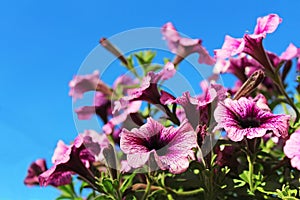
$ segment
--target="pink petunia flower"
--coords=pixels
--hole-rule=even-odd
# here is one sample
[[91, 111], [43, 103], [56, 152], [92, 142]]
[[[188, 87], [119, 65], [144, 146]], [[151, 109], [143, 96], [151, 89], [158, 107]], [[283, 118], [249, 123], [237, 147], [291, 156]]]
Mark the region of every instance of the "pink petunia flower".
[[288, 132], [289, 122], [290, 116], [282, 114], [278, 115], [271, 113], [270, 110], [266, 109], [267, 105], [261, 100], [242, 97], [238, 100], [226, 99], [223, 103], [219, 103], [214, 113], [214, 115], [217, 125], [214, 130], [220, 129], [224, 128], [227, 133], [228, 138], [234, 141], [241, 141], [245, 137], [252, 139], [256, 137], [261, 137], [268, 133], [272, 132], [274, 134], [279, 137], [283, 137], [284, 138], [288, 136]]
[[278, 26], [282, 21], [282, 19], [276, 14], [270, 14], [268, 15], [263, 17], [259, 17], [257, 20], [257, 22], [256, 26], [254, 30], [254, 35], [265, 37], [267, 33], [272, 33], [276, 30]]
[[28, 186], [40, 185], [39, 184], [38, 176], [47, 170], [46, 162], [45, 159], [39, 159], [32, 163], [28, 169], [27, 175], [24, 180], [24, 184]]
[[290, 43], [286, 50], [281, 54], [280, 59], [285, 60], [290, 60], [294, 58], [298, 58], [297, 65], [297, 70], [300, 71], [300, 48], [297, 48], [294, 44]]
[[193, 53], [198, 53], [199, 57], [198, 61], [200, 64], [203, 63], [210, 65], [212, 65], [215, 63], [215, 59], [210, 56], [208, 52], [202, 45], [202, 41], [199, 39], [182, 38], [177, 31], [171, 22], [167, 22], [162, 28], [162, 33], [163, 37], [167, 42], [167, 44], [172, 53], [177, 54], [177, 56], [173, 62], [176, 66], [183, 59], [189, 55]]
[[107, 96], [100, 92], [96, 92], [94, 98], [94, 102], [92, 106], [85, 106], [75, 109], [75, 111], [77, 115], [79, 120], [89, 120], [95, 114], [96, 114], [102, 119], [104, 123], [107, 123], [108, 119], [108, 116], [111, 115], [112, 111], [111, 110], [111, 101], [107, 99]]
[[146, 101], [152, 104], [161, 104], [161, 95], [158, 89], [157, 85], [159, 81], [164, 80], [171, 79], [169, 78], [173, 77], [176, 72], [176, 70], [173, 64], [174, 63], [168, 62], [160, 72], [156, 73], [151, 71], [147, 73], [147, 74], [143, 79], [141, 84], [139, 88], [135, 88], [130, 90], [128, 90], [129, 95], [127, 96], [122, 97], [120, 100], [115, 102], [113, 113], [122, 109], [126, 108], [129, 104], [130, 102], [135, 101]]
[[74, 77], [73, 80], [71, 80], [69, 84], [70, 90], [69, 95], [72, 96], [74, 101], [80, 98], [82, 98], [84, 93], [89, 91], [96, 90], [97, 86], [100, 81], [99, 76], [99, 71], [96, 70], [92, 73], [94, 74], [83, 75], [79, 75]]
[[[103, 93], [99, 91], [98, 90], [95, 94], [94, 98], [94, 102], [92, 106], [85, 106], [77, 108], [75, 111], [77, 115], [79, 120], [89, 120], [95, 114], [96, 114], [101, 118], [105, 125], [106, 124], [108, 123], [108, 118], [112, 113], [111, 103], [112, 103], [108, 95]], [[125, 75], [121, 75], [114, 81], [112, 89], [120, 91], [124, 94], [126, 94], [128, 90], [125, 86], [136, 84], [137, 82], [130, 77]]]
[[300, 129], [299, 129], [295, 131], [286, 142], [286, 143], [283, 149], [286, 156], [291, 159], [291, 163], [292, 167], [297, 168], [299, 171], [300, 169]]
[[209, 116], [208, 115], [209, 109], [208, 105], [209, 105], [214, 101], [221, 101], [226, 98], [226, 94], [227, 90], [225, 88], [218, 84], [212, 84], [209, 86], [205, 86], [204, 88], [204, 84], [202, 84], [203, 88], [203, 94], [195, 97], [192, 97], [189, 92], [184, 92], [182, 96], [177, 98], [176, 98], [175, 102], [183, 107], [186, 117], [192, 125], [195, 130], [199, 124], [204, 125], [202, 124], [207, 124], [209, 120]]
[[265, 52], [262, 45], [262, 39], [265, 38], [267, 33], [271, 33], [275, 31], [282, 20], [278, 15], [274, 14], [270, 14], [263, 17], [259, 17], [257, 20], [257, 24], [253, 34], [245, 34], [243, 38], [233, 38], [229, 36], [225, 36], [225, 40], [223, 45], [221, 49], [214, 50], [215, 56], [218, 59], [225, 59], [234, 56], [243, 52], [249, 54], [259, 62], [262, 66], [266, 68], [270, 68], [267, 57], [266, 58]]
[[126, 129], [123, 129], [121, 135], [120, 148], [127, 156], [128, 165], [133, 168], [138, 168], [144, 166], [149, 161], [151, 156], [153, 156], [156, 164], [160, 169], [164, 170], [168, 170], [172, 173], [176, 173], [176, 174], [184, 172], [188, 168], [189, 164], [189, 157], [193, 155], [192, 148], [197, 146], [197, 138], [196, 134], [191, 126], [186, 119], [178, 128], [170, 127], [166, 128], [161, 124], [151, 118], [148, 118], [147, 123], [142, 126], [138, 129], [135, 128], [130, 131]]
[[39, 177], [39, 181], [40, 185], [45, 186], [49, 185], [58, 186], [68, 184], [71, 182], [71, 174], [77, 174], [83, 178], [89, 183], [92, 184], [96, 181], [94, 177], [91, 173], [89, 169], [94, 161], [101, 159], [101, 154], [103, 149], [107, 147], [109, 143], [108, 139], [102, 138], [106, 135], [99, 136], [95, 131], [88, 130], [81, 134], [76, 137], [72, 145], [66, 145], [63, 141], [59, 141], [55, 150], [52, 158], [53, 166], [48, 170], [43, 173]]
[[104, 133], [109, 134], [113, 133], [113, 128], [117, 125], [122, 123], [127, 119], [130, 114], [137, 113], [139, 110], [141, 106], [142, 102], [140, 101], [131, 101], [126, 108], [121, 111], [115, 111], [113, 116], [103, 127], [103, 129]]

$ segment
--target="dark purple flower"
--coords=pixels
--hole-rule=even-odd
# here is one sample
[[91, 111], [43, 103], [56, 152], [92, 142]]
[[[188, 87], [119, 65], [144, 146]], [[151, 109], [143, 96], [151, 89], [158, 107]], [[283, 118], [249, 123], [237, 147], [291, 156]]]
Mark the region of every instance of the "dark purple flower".
[[53, 164], [54, 164], [51, 168], [40, 175], [39, 178], [40, 185], [45, 186], [49, 185], [58, 186], [68, 184], [71, 182], [71, 174], [77, 174], [85, 180], [94, 187], [95, 180], [94, 175], [89, 168], [90, 168], [93, 162], [102, 159], [101, 155], [103, 148], [107, 147], [109, 143], [105, 135], [100, 136], [100, 135], [93, 131], [85, 131], [85, 133], [77, 136], [72, 145], [66, 145], [63, 141], [59, 141], [53, 155], [52, 160]]
[[168, 22], [162, 28], [162, 33], [164, 38], [167, 42], [169, 49], [173, 52], [171, 53], [177, 54], [177, 56], [174, 61], [174, 65], [177, 65], [183, 59], [189, 55], [193, 53], [198, 53], [199, 57], [198, 61], [200, 64], [203, 63], [210, 65], [212, 65], [215, 63], [215, 59], [210, 56], [208, 52], [202, 45], [202, 41], [199, 39], [182, 38], [179, 34], [175, 28], [172, 23]]
[[156, 163], [160, 169], [164, 170], [168, 170], [172, 173], [181, 173], [187, 169], [189, 165], [189, 157], [193, 156], [192, 148], [197, 146], [197, 138], [195, 133], [193, 129], [186, 119], [178, 128], [170, 127], [166, 128], [161, 124], [151, 118], [148, 118], [147, 123], [142, 126], [138, 129], [135, 128], [130, 131], [126, 129], [122, 129], [120, 145], [121, 149], [127, 156], [128, 165], [133, 168], [137, 168], [141, 167], [146, 164], [149, 160], [152, 155]]
[[280, 136], [284, 138], [288, 136], [288, 132], [289, 122], [290, 116], [282, 114], [278, 115], [272, 113], [266, 109], [267, 105], [260, 101], [244, 98], [246, 97], [242, 97], [237, 100], [227, 99], [226, 98], [224, 102], [220, 102], [214, 113], [215, 119], [218, 124], [215, 130], [219, 129], [224, 128], [227, 133], [228, 138], [234, 141], [241, 141], [245, 137], [251, 139], [257, 137], [261, 137], [268, 133], [272, 132], [274, 134], [279, 137]]
[[297, 168], [299, 171], [300, 169], [300, 129], [294, 132], [286, 142], [286, 143], [283, 149], [286, 156], [291, 159], [291, 163], [292, 167]]
[[45, 159], [38, 159], [30, 165], [28, 169], [27, 176], [25, 177], [24, 184], [28, 186], [40, 185], [39, 184], [38, 176], [47, 170], [46, 162]]

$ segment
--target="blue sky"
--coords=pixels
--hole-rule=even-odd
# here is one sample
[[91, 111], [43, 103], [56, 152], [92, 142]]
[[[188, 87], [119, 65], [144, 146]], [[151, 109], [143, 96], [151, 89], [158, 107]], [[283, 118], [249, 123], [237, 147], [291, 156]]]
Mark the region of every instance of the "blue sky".
[[54, 199], [57, 194], [53, 188], [28, 188], [22, 185], [28, 165], [37, 158], [50, 158], [58, 140], [62, 139], [67, 142], [71, 141], [77, 134], [73, 119], [72, 102], [68, 94], [68, 83], [77, 72], [81, 64], [90, 51], [97, 46], [100, 38], [104, 36], [108, 37], [130, 29], [144, 27], [159, 27], [169, 21], [173, 22], [178, 30], [191, 37], [203, 39], [204, 46], [212, 53], [214, 48], [220, 48], [226, 34], [236, 37], [241, 37], [246, 30], [252, 31], [256, 23], [256, 18], [271, 13], [277, 13], [283, 18], [283, 22], [275, 33], [268, 36], [264, 42], [265, 48], [280, 54], [292, 41], [296, 46], [300, 46], [299, 10], [300, 6], [300, 1], [296, 0], [284, 1], [263, 1], [259, 0], [249, 1], [201, 1], [197, 0], [185, 1], [165, 1], [155, 0], [147, 2], [141, 1], [59, 1], [55, 0], [47, 1], [28, 0], [24, 1], [10, 0], [12, 1], [0, 1], [0, 43], [1, 47], [0, 60], [0, 126], [2, 142], [0, 152], [1, 161], [0, 170], [1, 181], [0, 186], [1, 190], [0, 195], [0, 200], [9, 200]]

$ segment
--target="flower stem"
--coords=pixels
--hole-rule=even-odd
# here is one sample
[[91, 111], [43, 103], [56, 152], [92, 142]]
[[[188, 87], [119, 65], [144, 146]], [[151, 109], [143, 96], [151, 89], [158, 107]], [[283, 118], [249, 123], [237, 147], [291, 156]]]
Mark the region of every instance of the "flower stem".
[[249, 183], [248, 183], [250, 188], [250, 192], [254, 194], [255, 189], [253, 187], [253, 173], [254, 169], [253, 162], [250, 155], [249, 154], [248, 152], [247, 157], [249, 172], [249, 178], [248, 176]]
[[294, 123], [298, 122], [300, 118], [300, 114], [292, 99], [290, 98], [285, 90], [283, 83], [279, 75], [277, 73], [276, 76], [274, 80], [274, 81], [277, 85], [280, 93], [285, 96], [286, 99], [288, 103], [294, 110], [296, 114], [296, 118], [294, 122]]
[[178, 191], [167, 189], [171, 191], [170, 192], [177, 194], [175, 195], [185, 196], [189, 196], [194, 195], [199, 193], [203, 193], [204, 191], [204, 189], [202, 188], [198, 188], [200, 189], [197, 189], [189, 191]]
[[151, 187], [151, 183], [150, 179], [148, 175], [146, 175], [147, 180], [146, 178], [147, 182], [147, 186], [145, 190], [145, 192], [142, 198], [142, 200], [146, 200], [150, 192]]
[[267, 60], [267, 62], [270, 67], [270, 69], [268, 73], [270, 73], [269, 76], [278, 87], [279, 92], [283, 95], [284, 95], [289, 104], [294, 110], [296, 114], [296, 118], [294, 122], [294, 124], [298, 122], [300, 118], [300, 114], [292, 99], [290, 98], [285, 90], [284, 85], [282, 81], [282, 79], [280, 75], [276, 69], [275, 71], [275, 67], [272, 64], [270, 60], [265, 51], [264, 52], [265, 56]]

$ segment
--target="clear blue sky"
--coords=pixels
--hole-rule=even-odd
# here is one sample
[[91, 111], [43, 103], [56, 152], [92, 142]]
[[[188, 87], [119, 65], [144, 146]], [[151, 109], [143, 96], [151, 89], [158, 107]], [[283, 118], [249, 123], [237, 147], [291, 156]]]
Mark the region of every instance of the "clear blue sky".
[[283, 22], [275, 33], [269, 36], [264, 44], [270, 50], [280, 54], [291, 42], [300, 47], [300, 17], [299, 12], [300, 0], [278, 1], [263, 1], [259, 0], [247, 1], [201, 1], [197, 0], [185, 1], [167, 1], [155, 0], [146, 2], [142, 1], [101, 1], [97, 0], [85, 1], [42, 1], [32, 0], [20, 1], [13, 0], [0, 2], [0, 43], [1, 47], [0, 60], [0, 126], [2, 142], [0, 153], [1, 162], [0, 169], [0, 200], [9, 200], [54, 199], [57, 194], [53, 188], [28, 188], [22, 185], [28, 165], [37, 158], [45, 157], [49, 161], [58, 140], [62, 139], [67, 142], [71, 141], [77, 134], [73, 121], [72, 102], [68, 95], [68, 83], [78, 69], [84, 59], [92, 49], [98, 45], [98, 40], [104, 36], [109, 37], [120, 32], [139, 27], [159, 27], [169, 21], [173, 22], [178, 30], [192, 37], [203, 39], [205, 47], [212, 53], [214, 48], [220, 48], [227, 33], [235, 37], [241, 37], [246, 30], [252, 31], [255, 25], [257, 17], [272, 13], [277, 13], [283, 18]]

